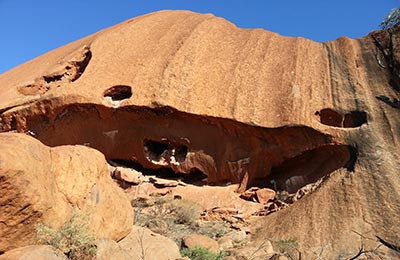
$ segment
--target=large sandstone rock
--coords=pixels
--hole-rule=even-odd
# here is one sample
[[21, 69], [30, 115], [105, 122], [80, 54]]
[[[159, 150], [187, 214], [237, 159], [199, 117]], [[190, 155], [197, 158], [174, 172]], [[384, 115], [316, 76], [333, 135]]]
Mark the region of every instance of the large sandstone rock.
[[129, 259], [158, 259], [173, 260], [180, 259], [181, 257], [178, 246], [170, 239], [161, 235], [155, 233], [146, 228], [144, 228], [137, 226], [133, 226], [132, 232], [126, 237], [118, 243], [119, 247], [125, 251], [129, 255]]
[[130, 232], [133, 218], [129, 200], [126, 196], [110, 178], [104, 156], [96, 150], [82, 146], [64, 146], [49, 148], [33, 138], [23, 134], [9, 133], [0, 133], [0, 207], [1, 211], [0, 218], [0, 251], [6, 251], [10, 249], [31, 244], [36, 241], [36, 224], [41, 223], [57, 229], [71, 217], [73, 210], [78, 210], [77, 214], [88, 215], [89, 227], [97, 237], [108, 237], [119, 241]]
[[33, 260], [31, 259], [40, 260], [67, 260], [68, 258], [61, 252], [50, 246], [46, 245], [32, 245], [18, 248], [11, 250], [0, 256], [0, 260]]
[[259, 179], [265, 186], [294, 192], [303, 186], [323, 178], [324, 182], [318, 189], [286, 209], [270, 215], [257, 222], [260, 228], [259, 239], [269, 238], [276, 240], [296, 237], [300, 246], [317, 248], [322, 245], [336, 259], [342, 252], [357, 251], [360, 246], [358, 233], [377, 234], [392, 241], [398, 241], [400, 208], [395, 206], [400, 204], [399, 168], [400, 120], [398, 113], [398, 76], [399, 52], [394, 47], [400, 44], [398, 34], [379, 31], [360, 39], [339, 38], [335, 41], [320, 43], [301, 38], [284, 37], [261, 29], [241, 29], [222, 19], [213, 16], [181, 11], [164, 11], [135, 18], [60, 48], [0, 75], [0, 131], [6, 132], [17, 131], [32, 135], [47, 145], [53, 147], [65, 144], [83, 144], [98, 149], [108, 158], [133, 162], [150, 169], [170, 168], [174, 171], [188, 173], [199, 170], [206, 174], [210, 183], [240, 183], [239, 191]]
[[116, 241], [113, 240], [108, 238], [101, 238], [96, 241], [97, 250], [96, 251], [96, 260], [108, 260], [113, 259], [124, 260], [128, 260], [133, 259], [130, 255], [126, 250], [121, 248]]
[[213, 239], [203, 235], [197, 234], [191, 234], [184, 236], [182, 239], [182, 246], [186, 248], [194, 249], [196, 247], [204, 248], [209, 250], [214, 253], [219, 253], [220, 251], [219, 245], [218, 242]]

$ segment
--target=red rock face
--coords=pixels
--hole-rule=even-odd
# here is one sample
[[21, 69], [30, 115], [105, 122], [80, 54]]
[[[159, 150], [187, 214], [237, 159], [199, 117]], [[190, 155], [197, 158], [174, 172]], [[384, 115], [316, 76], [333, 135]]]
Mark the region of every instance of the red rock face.
[[176, 172], [202, 171], [211, 183], [230, 182], [239, 183], [241, 191], [251, 183], [261, 183], [267, 187], [294, 191], [323, 177], [324, 183], [311, 194], [288, 208], [267, 216], [260, 223], [260, 236], [277, 239], [294, 238], [311, 247], [328, 246], [330, 252], [357, 251], [361, 245], [347, 241], [359, 241], [360, 237], [353, 232], [377, 234], [398, 242], [400, 204], [399, 175], [400, 119], [398, 115], [399, 101], [399, 27], [389, 31], [377, 31], [363, 38], [355, 40], [343, 37], [331, 42], [319, 43], [302, 38], [289, 38], [260, 29], [252, 30], [240, 29], [220, 18], [183, 11], [153, 13], [130, 20], [60, 48], [0, 75], [0, 128], [2, 132], [23, 132], [33, 136], [48, 146], [71, 144], [87, 145], [101, 151], [108, 160], [121, 160], [138, 163], [147, 169], [169, 168]]
[[[130, 161], [149, 169], [170, 168], [177, 173], [190, 173], [198, 169], [205, 174], [209, 183], [241, 183], [241, 191], [258, 179], [262, 179], [258, 183], [265, 186], [269, 184], [268, 178], [272, 168], [279, 187], [293, 191], [326, 175], [341, 167], [353, 167], [357, 156], [350, 146], [336, 144], [331, 137], [306, 126], [292, 126], [277, 128], [267, 128], [252, 126], [227, 119], [184, 113], [169, 107], [150, 108], [133, 106], [127, 106], [119, 108], [111, 108], [100, 105], [76, 104], [58, 107], [51, 101], [33, 104], [23, 112], [19, 111], [2, 118], [4, 122], [11, 122], [3, 126], [3, 130], [25, 132], [33, 136], [49, 146], [58, 146], [68, 144], [78, 144], [92, 147], [102, 152], [109, 160]], [[301, 175], [301, 180], [291, 185], [289, 179]]]

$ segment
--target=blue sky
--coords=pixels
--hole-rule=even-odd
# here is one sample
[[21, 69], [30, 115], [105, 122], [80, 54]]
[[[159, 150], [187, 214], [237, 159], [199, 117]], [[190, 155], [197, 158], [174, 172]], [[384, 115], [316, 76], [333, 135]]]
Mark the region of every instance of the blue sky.
[[346, 36], [354, 38], [365, 36], [371, 31], [379, 28], [380, 22], [391, 9], [400, 6], [400, 0], [302, 0], [211, 0], [70, 0], [66, 1], [48, 0], [0, 0], [0, 74], [14, 67], [51, 50], [95, 32], [133, 17], [159, 10], [170, 9], [190, 10], [202, 13], [211, 13], [229, 20], [240, 27], [249, 28], [262, 28], [279, 33], [286, 36], [300, 36], [322, 42], [336, 39], [341, 36]]

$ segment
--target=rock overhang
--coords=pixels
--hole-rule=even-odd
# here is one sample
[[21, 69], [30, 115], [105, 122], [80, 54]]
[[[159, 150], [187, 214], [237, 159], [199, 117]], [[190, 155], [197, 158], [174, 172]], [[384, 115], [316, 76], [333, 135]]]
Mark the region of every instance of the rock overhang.
[[[239, 183], [241, 191], [258, 181], [262, 180], [264, 185], [268, 187], [272, 172], [273, 180], [282, 189], [294, 191], [325, 176], [342, 167], [353, 169], [357, 154], [355, 147], [339, 142], [328, 135], [306, 126], [294, 125], [275, 128], [267, 128], [245, 124], [230, 119], [191, 114], [165, 106], [148, 107], [144, 106], [126, 106], [116, 107], [114, 103], [109, 106], [87, 103], [76, 103], [66, 104], [58, 99], [49, 99], [33, 103], [24, 108], [12, 109], [4, 112], [0, 115], [1, 131], [6, 132], [12, 131], [23, 132], [36, 138], [51, 147], [70, 144], [90, 146], [102, 152], [108, 160], [128, 161], [139, 164], [145, 168], [152, 169], [171, 168], [174, 172], [189, 174], [198, 170], [206, 175], [209, 183]], [[130, 89], [123, 85], [123, 93]], [[324, 167], [323, 163], [331, 165]], [[323, 171], [321, 167], [330, 170]], [[308, 163], [304, 163], [305, 157]]]

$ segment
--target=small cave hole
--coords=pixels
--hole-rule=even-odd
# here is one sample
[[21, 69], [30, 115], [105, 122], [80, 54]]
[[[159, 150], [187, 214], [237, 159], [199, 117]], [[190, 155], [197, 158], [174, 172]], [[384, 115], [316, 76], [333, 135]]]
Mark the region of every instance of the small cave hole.
[[11, 119], [10, 125], [11, 129], [9, 130], [13, 131], [17, 130], [17, 121], [16, 117], [13, 116]]
[[188, 152], [188, 148], [189, 147], [181, 145], [183, 146], [177, 146], [175, 150], [175, 157], [177, 162], [183, 162], [186, 158]]
[[144, 148], [147, 158], [152, 161], [159, 161], [163, 155], [164, 154], [169, 150], [169, 147], [167, 143], [159, 142], [151, 140], [146, 139], [145, 141], [144, 139]]
[[352, 111], [348, 113], [344, 114], [342, 114], [334, 110], [327, 108], [316, 112], [315, 113], [319, 120], [322, 124], [335, 127], [346, 128], [350, 128], [359, 127], [364, 124], [367, 123], [367, 116], [366, 112], [360, 111]]
[[122, 85], [116, 85], [118, 86], [114, 86], [106, 90], [103, 95], [105, 97], [109, 97], [113, 100], [111, 101], [120, 101], [125, 99], [129, 99], [132, 95], [132, 89], [130, 86]]
[[144, 149], [145, 154], [149, 161], [153, 163], [165, 165], [172, 164], [180, 163], [185, 161], [188, 151], [188, 147], [184, 145], [174, 143], [168, 140], [162, 141], [157, 141], [146, 139], [143, 141]]
[[52, 83], [50, 82], [60, 81], [63, 77], [62, 73], [61, 75], [57, 75], [43, 76], [43, 80], [44, 79], [46, 83]]
[[207, 175], [205, 174], [201, 171], [197, 169], [195, 169], [188, 174], [183, 174], [182, 179], [185, 183], [192, 184], [198, 186], [202, 186], [206, 184], [207, 184], [206, 178], [207, 180]]

